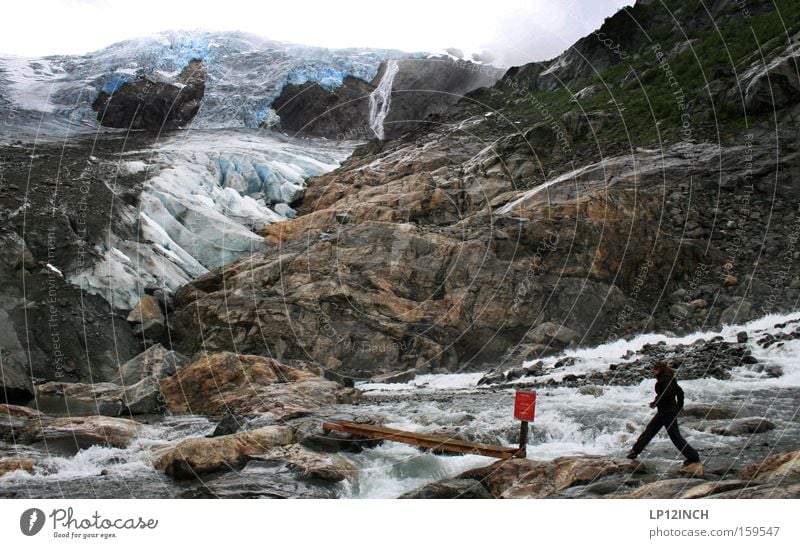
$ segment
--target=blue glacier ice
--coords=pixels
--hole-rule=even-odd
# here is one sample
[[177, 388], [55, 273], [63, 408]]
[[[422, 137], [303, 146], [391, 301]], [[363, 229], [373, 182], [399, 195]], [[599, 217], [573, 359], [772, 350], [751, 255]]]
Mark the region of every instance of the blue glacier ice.
[[0, 96], [6, 98], [20, 111], [31, 110], [31, 123], [39, 132], [72, 126], [72, 131], [97, 129], [96, 116], [90, 106], [100, 91], [114, 92], [125, 82], [141, 75], [160, 81], [173, 81], [190, 60], [199, 59], [205, 61], [208, 71], [204, 101], [191, 127], [198, 128], [252, 128], [273, 126], [278, 117], [270, 107], [286, 85], [314, 82], [328, 90], [335, 90], [350, 75], [370, 82], [375, 76], [381, 63], [391, 59], [427, 56], [422, 53], [409, 54], [394, 50], [353, 48], [336, 50], [277, 42], [242, 32], [170, 31], [143, 38], [123, 41], [87, 55], [50, 56], [36, 59], [0, 57]]

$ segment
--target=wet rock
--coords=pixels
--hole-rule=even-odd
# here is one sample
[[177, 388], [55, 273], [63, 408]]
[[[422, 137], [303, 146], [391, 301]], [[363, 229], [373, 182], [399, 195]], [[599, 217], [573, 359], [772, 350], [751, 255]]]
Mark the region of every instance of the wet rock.
[[20, 470], [32, 473], [36, 462], [30, 459], [22, 459], [16, 458], [14, 459], [4, 459], [0, 460], [0, 477], [6, 474]]
[[213, 438], [191, 438], [180, 441], [175, 446], [157, 451], [152, 458], [154, 468], [164, 471], [167, 475], [180, 479], [190, 479], [202, 474], [230, 468], [237, 468], [256, 455], [261, 454], [273, 447], [292, 443], [292, 430], [284, 426], [266, 426], [251, 431]]
[[225, 414], [216, 426], [214, 432], [208, 437], [216, 437], [234, 434], [240, 431], [246, 423], [246, 419], [243, 417], [234, 413], [226, 412]]
[[402, 372], [392, 372], [375, 376], [370, 380], [373, 382], [389, 384], [398, 383], [406, 383], [412, 380], [416, 377], [416, 372], [413, 370]]
[[274, 461], [285, 463], [300, 479], [314, 479], [332, 482], [337, 482], [345, 480], [355, 481], [358, 473], [358, 468], [353, 462], [340, 455], [328, 453], [317, 453], [297, 444], [288, 448], [282, 447], [277, 447], [256, 456], [257, 459], [269, 462]]
[[125, 407], [122, 400], [123, 388], [113, 383], [95, 383], [91, 384], [79, 383], [50, 382], [35, 386], [38, 397], [46, 396], [62, 398], [65, 405], [73, 414], [81, 415], [103, 415], [113, 417], [121, 415]]
[[150, 376], [160, 379], [173, 375], [183, 366], [188, 363], [189, 359], [179, 353], [172, 350], [168, 350], [159, 343], [151, 346], [143, 352], [120, 366], [119, 373], [122, 384], [127, 385], [134, 384]]
[[725, 480], [704, 482], [682, 492], [678, 498], [687, 499], [692, 499], [703, 498], [731, 491], [734, 491], [752, 486], [752, 482], [748, 481], [733, 479], [735, 480]]
[[305, 414], [326, 404], [356, 402], [360, 396], [359, 391], [322, 378], [307, 371], [284, 365], [273, 359], [257, 356], [220, 353], [202, 357], [183, 368], [174, 376], [161, 380], [160, 386], [168, 409], [175, 413], [192, 413], [222, 416], [226, 411], [243, 415], [271, 413], [278, 417], [287, 417]]
[[561, 457], [549, 462], [535, 461], [524, 459], [514, 459], [499, 462], [489, 466], [468, 471], [460, 475], [460, 479], [474, 479], [480, 481], [495, 498], [545, 498], [578, 484], [590, 483], [605, 476], [618, 473], [643, 473], [645, 469], [640, 462], [602, 457], [590, 457]]
[[648, 483], [630, 493], [621, 496], [618, 498], [635, 499], [667, 499], [680, 498], [686, 493], [699, 486], [707, 484], [706, 480], [698, 478], [687, 478], [685, 479], [668, 479], [660, 480]]
[[[366, 439], [343, 431], [324, 429], [322, 420], [316, 419], [305, 420], [301, 419], [298, 424], [293, 424], [300, 444], [314, 451], [323, 452], [338, 452], [343, 451], [356, 453], [360, 452], [365, 448], [376, 447], [384, 442], [380, 439]], [[345, 420], [358, 423], [369, 424], [377, 424], [372, 420], [364, 420], [357, 417], [341, 417], [330, 420]]]
[[748, 333], [745, 331], [741, 331], [737, 333], [737, 342], [742, 343], [744, 343], [748, 341]]
[[762, 433], [770, 431], [776, 428], [775, 423], [763, 418], [746, 418], [733, 420], [726, 424], [722, 425], [716, 425], [708, 427], [708, 431], [715, 434], [725, 436], [739, 436]]
[[163, 396], [160, 390], [160, 385], [156, 377], [150, 376], [131, 386], [125, 387], [122, 392], [121, 399], [125, 407], [124, 413], [135, 415], [142, 414], [155, 414], [163, 412], [165, 405]]
[[154, 377], [148, 377], [126, 388], [113, 383], [96, 383], [92, 384], [51, 382], [38, 385], [36, 389], [39, 396], [47, 396], [61, 398], [65, 406], [72, 414], [83, 415], [97, 414], [113, 417], [129, 414], [152, 414], [162, 412], [164, 405], [158, 382]]
[[731, 325], [745, 322], [756, 318], [759, 314], [751, 302], [743, 300], [730, 306], [724, 310], [720, 316], [720, 323], [724, 325]]
[[574, 341], [580, 340], [580, 336], [576, 331], [565, 326], [556, 324], [552, 322], [545, 322], [536, 327], [526, 338], [529, 342], [539, 344], [554, 345], [558, 347], [565, 347]]
[[694, 405], [686, 405], [682, 411], [682, 416], [707, 420], [734, 419], [738, 414], [735, 410], [715, 404], [696, 404]]
[[739, 475], [740, 479], [750, 481], [750, 480], [763, 481], [787, 481], [798, 482], [800, 479], [800, 450], [793, 451], [770, 456], [762, 461], [753, 463], [744, 468]]
[[47, 418], [29, 421], [24, 433], [24, 438], [27, 443], [46, 442], [49, 451], [56, 449], [72, 452], [95, 445], [108, 446], [123, 448], [128, 446], [137, 436], [142, 426], [138, 423], [132, 420], [102, 416], [91, 416], [87, 417], [75, 417]]
[[472, 479], [457, 479], [447, 479], [431, 483], [416, 489], [399, 497], [401, 499], [490, 499], [494, 498], [490, 492], [486, 489], [480, 481]]
[[678, 474], [685, 476], [692, 477], [703, 477], [705, 474], [705, 470], [703, 465], [699, 462], [692, 462], [694, 463], [683, 464], [678, 470]]

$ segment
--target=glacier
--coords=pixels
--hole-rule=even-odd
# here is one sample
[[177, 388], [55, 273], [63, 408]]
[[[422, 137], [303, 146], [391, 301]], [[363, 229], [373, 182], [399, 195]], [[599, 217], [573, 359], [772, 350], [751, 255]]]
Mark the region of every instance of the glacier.
[[286, 220], [294, 215], [291, 204], [302, 197], [306, 178], [334, 170], [353, 150], [355, 142], [334, 142], [321, 139], [291, 139], [269, 130], [240, 130], [188, 131], [170, 137], [148, 149], [127, 152], [115, 165], [117, 172], [146, 173], [146, 179], [136, 204], [123, 206], [107, 235], [93, 251], [97, 259], [83, 268], [67, 274], [67, 280], [89, 292], [101, 295], [116, 308], [129, 309], [136, 304], [145, 287], [161, 287], [173, 292], [180, 286], [212, 269], [260, 251], [266, 244], [257, 231], [270, 224]]
[[205, 94], [202, 105], [192, 124], [193, 129], [270, 127], [280, 120], [270, 106], [286, 85], [315, 82], [330, 91], [342, 85], [344, 78], [351, 76], [370, 81], [375, 77], [381, 63], [389, 59], [424, 58], [426, 53], [407, 53], [395, 50], [354, 48], [335, 50], [279, 42], [240, 32], [170, 31], [147, 37], [123, 41], [87, 55], [57, 55], [40, 58], [28, 58], [0, 55], [0, 111], [7, 117], [12, 116], [15, 130], [29, 133], [60, 136], [96, 130], [100, 127], [90, 106], [101, 91], [112, 93], [124, 83], [140, 76], [168, 83], [192, 60], [203, 60], [208, 70]]

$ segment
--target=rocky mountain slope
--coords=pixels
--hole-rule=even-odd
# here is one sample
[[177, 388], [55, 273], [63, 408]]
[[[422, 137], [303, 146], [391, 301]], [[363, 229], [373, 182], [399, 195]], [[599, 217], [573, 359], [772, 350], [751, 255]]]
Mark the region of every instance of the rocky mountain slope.
[[[695, 89], [687, 75], [704, 68], [685, 64], [686, 55], [735, 32], [743, 17], [732, 2], [717, 2], [703, 17], [686, 2], [669, 3], [690, 24], [663, 35], [668, 18], [655, 4], [640, 4], [620, 12], [556, 60], [511, 69], [497, 86], [468, 95], [437, 124], [428, 125], [389, 143], [374, 143], [359, 151], [338, 170], [310, 181], [297, 220], [265, 228], [268, 251], [199, 279], [180, 291], [176, 323], [183, 348], [235, 349], [309, 360], [359, 378], [401, 369], [444, 371], [529, 359], [571, 345], [586, 345], [650, 330], [683, 333], [796, 307], [800, 284], [796, 269], [800, 195], [793, 179], [798, 167], [796, 89], [799, 72], [786, 69], [796, 58], [797, 33], [775, 29], [757, 39], [769, 43], [771, 56], [757, 59], [749, 49], [715, 72], [715, 80]], [[626, 20], [642, 26], [618, 45], [629, 50], [626, 60], [610, 51], [601, 35], [621, 40]], [[775, 19], [777, 12], [764, 2], [748, 16], [759, 30]], [[778, 113], [767, 114], [759, 107], [771, 89], [784, 90], [772, 104]], [[634, 100], [651, 102], [652, 112], [644, 119], [631, 106]], [[685, 76], [678, 95], [654, 92]], [[731, 101], [729, 91], [737, 85], [744, 95]], [[675, 43], [653, 43], [656, 32]], [[785, 16], [796, 7], [777, 3]], [[618, 133], [636, 127], [623, 141]], [[651, 82], [645, 90], [632, 82]], [[625, 73], [620, 82], [609, 77]]]

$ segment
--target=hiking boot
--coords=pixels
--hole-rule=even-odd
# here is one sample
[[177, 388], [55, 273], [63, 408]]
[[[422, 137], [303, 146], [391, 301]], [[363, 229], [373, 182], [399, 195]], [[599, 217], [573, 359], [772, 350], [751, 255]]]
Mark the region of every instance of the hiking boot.
[[701, 463], [699, 459], [687, 459], [683, 461], [683, 466], [687, 466], [691, 464]]
[[635, 460], [638, 458], [638, 454], [635, 451], [631, 450], [626, 456], [626, 458], [633, 460]]

